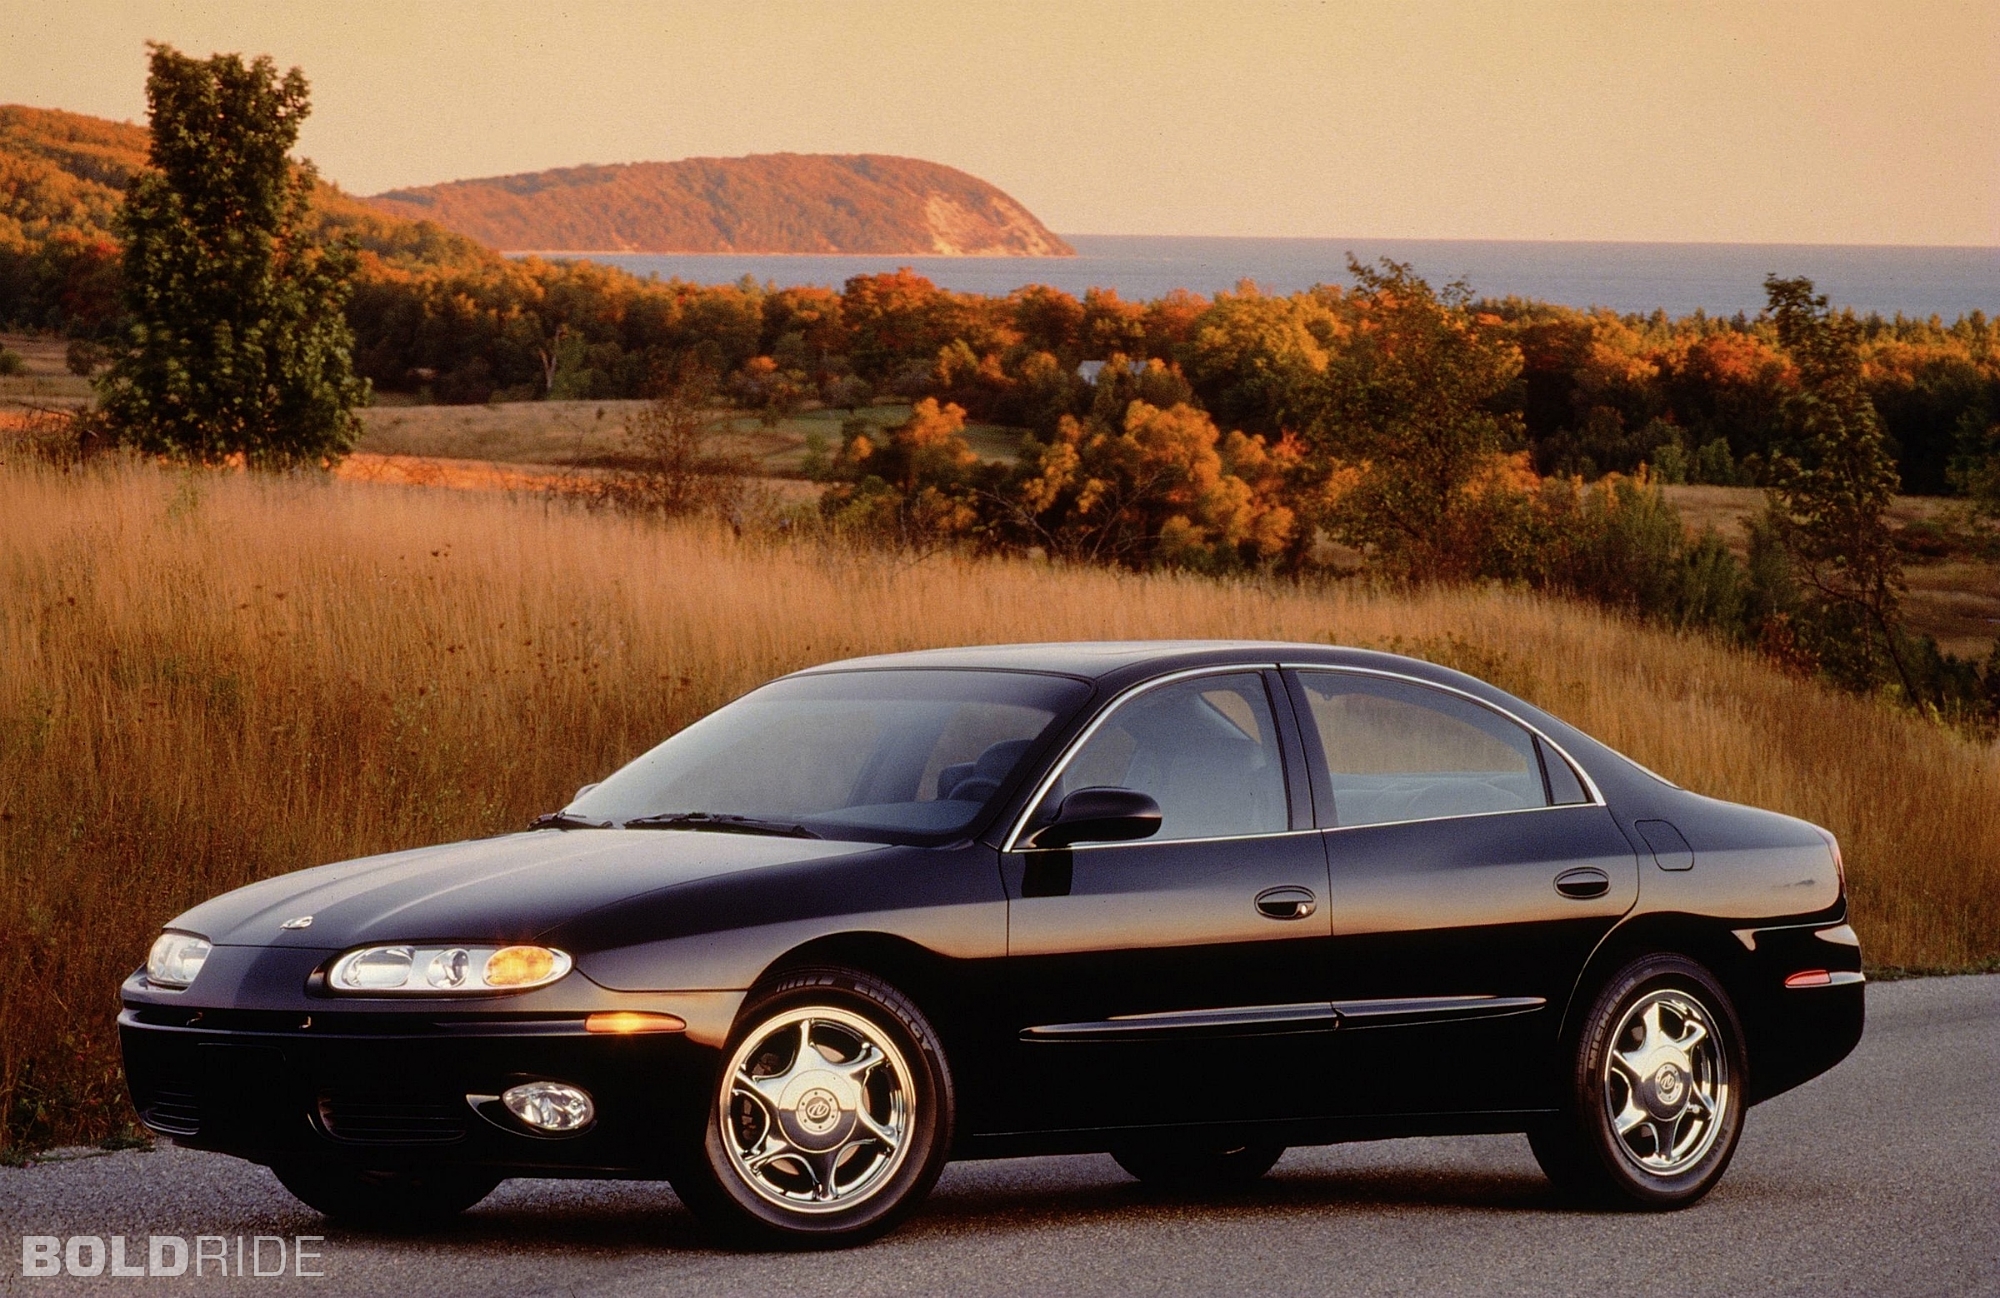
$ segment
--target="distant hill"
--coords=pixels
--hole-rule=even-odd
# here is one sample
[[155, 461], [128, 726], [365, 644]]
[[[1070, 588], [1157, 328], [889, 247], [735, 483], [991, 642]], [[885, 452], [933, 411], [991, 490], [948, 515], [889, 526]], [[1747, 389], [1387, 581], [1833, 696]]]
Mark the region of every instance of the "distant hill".
[[[0, 104], [0, 257], [12, 250], [25, 251], [65, 231], [90, 239], [112, 237], [112, 222], [130, 177], [147, 166], [149, 128], [65, 111]], [[419, 224], [384, 212], [322, 181], [315, 186], [313, 206], [317, 224], [324, 232], [353, 236], [364, 250], [397, 264], [468, 264], [493, 255], [465, 237], [429, 223]]]
[[13, 105], [0, 105], [0, 238], [65, 228], [87, 231], [108, 230], [130, 175], [145, 166], [149, 135], [147, 128], [78, 114]]
[[366, 200], [387, 214], [435, 222], [501, 250], [542, 252], [827, 253], [1071, 256], [1075, 251], [1009, 195], [974, 176], [940, 164], [886, 155], [767, 154], [736, 158], [694, 158], [673, 162], [578, 167], [390, 191]]

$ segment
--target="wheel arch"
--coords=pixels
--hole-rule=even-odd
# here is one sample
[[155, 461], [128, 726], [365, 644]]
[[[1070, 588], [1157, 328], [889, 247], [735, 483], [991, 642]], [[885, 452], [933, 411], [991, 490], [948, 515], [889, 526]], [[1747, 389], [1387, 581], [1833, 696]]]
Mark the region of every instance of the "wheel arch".
[[909, 938], [887, 932], [863, 930], [821, 935], [794, 946], [772, 960], [759, 974], [754, 985], [762, 987], [800, 969], [822, 966], [840, 966], [881, 979], [910, 1000], [938, 1032], [949, 1054], [956, 1033], [951, 1008], [956, 1000], [950, 993], [950, 961]]
[[1752, 998], [1749, 952], [1721, 920], [1681, 913], [1649, 913], [1630, 918], [1607, 934], [1590, 956], [1571, 991], [1561, 1021], [1559, 1058], [1564, 1058], [1576, 1040], [1583, 1018], [1596, 996], [1618, 971], [1640, 957], [1659, 954], [1680, 956], [1701, 965], [1716, 979], [1729, 999], [1743, 1039], [1747, 1070], [1755, 1087], [1760, 1032]]
[[772, 960], [758, 976], [757, 985], [771, 982], [799, 968], [835, 964], [881, 977], [921, 1004], [929, 984], [936, 979], [941, 958], [920, 944], [902, 936], [882, 931], [860, 930], [821, 935], [790, 948]]

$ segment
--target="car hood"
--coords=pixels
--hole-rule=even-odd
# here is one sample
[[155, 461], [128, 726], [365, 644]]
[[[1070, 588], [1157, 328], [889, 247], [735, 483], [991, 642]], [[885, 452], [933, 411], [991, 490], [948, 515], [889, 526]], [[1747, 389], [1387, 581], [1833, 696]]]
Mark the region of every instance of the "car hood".
[[[705, 878], [879, 850], [879, 845], [693, 831], [543, 830], [350, 860], [275, 877], [221, 895], [178, 916], [167, 927], [196, 933], [220, 945], [287, 946], [336, 949], [369, 942], [526, 941], [578, 916], [619, 901]], [[309, 917], [310, 925], [288, 929], [283, 925]]]

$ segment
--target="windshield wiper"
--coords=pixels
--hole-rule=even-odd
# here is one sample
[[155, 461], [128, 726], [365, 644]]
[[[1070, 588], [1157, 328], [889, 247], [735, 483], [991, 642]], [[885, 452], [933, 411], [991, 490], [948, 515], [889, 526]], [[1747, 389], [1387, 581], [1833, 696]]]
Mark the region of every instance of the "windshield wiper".
[[529, 824], [530, 829], [552, 828], [562, 830], [585, 829], [604, 829], [610, 827], [608, 822], [593, 821], [573, 815], [564, 810], [536, 816]]
[[742, 815], [702, 812], [682, 812], [637, 817], [621, 822], [625, 829], [710, 830], [720, 832], [815, 839], [824, 837], [798, 823], [760, 819]]

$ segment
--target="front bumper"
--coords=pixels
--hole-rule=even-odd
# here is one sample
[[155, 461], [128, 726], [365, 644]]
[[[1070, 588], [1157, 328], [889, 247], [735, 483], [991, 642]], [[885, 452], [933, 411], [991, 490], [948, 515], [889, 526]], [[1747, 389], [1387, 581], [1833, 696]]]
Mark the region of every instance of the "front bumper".
[[[201, 997], [161, 992], [137, 976], [125, 985], [119, 1031], [131, 1101], [147, 1126], [185, 1146], [223, 1152], [266, 1164], [306, 1159], [343, 1162], [373, 1170], [442, 1165], [482, 1167], [503, 1175], [659, 1177], [707, 1113], [724, 1035], [742, 993], [625, 994], [608, 992], [573, 975], [558, 987], [479, 1003], [354, 1001], [306, 995], [302, 979], [282, 978], [287, 994], [271, 997]], [[597, 1112], [591, 1127], [569, 1136], [537, 1135], [495, 1104], [474, 1102], [537, 1078], [567, 1082], [591, 1093]], [[586, 1031], [586, 1014], [615, 1008], [671, 1013], [689, 1021], [688, 1032], [621, 1035]]]

